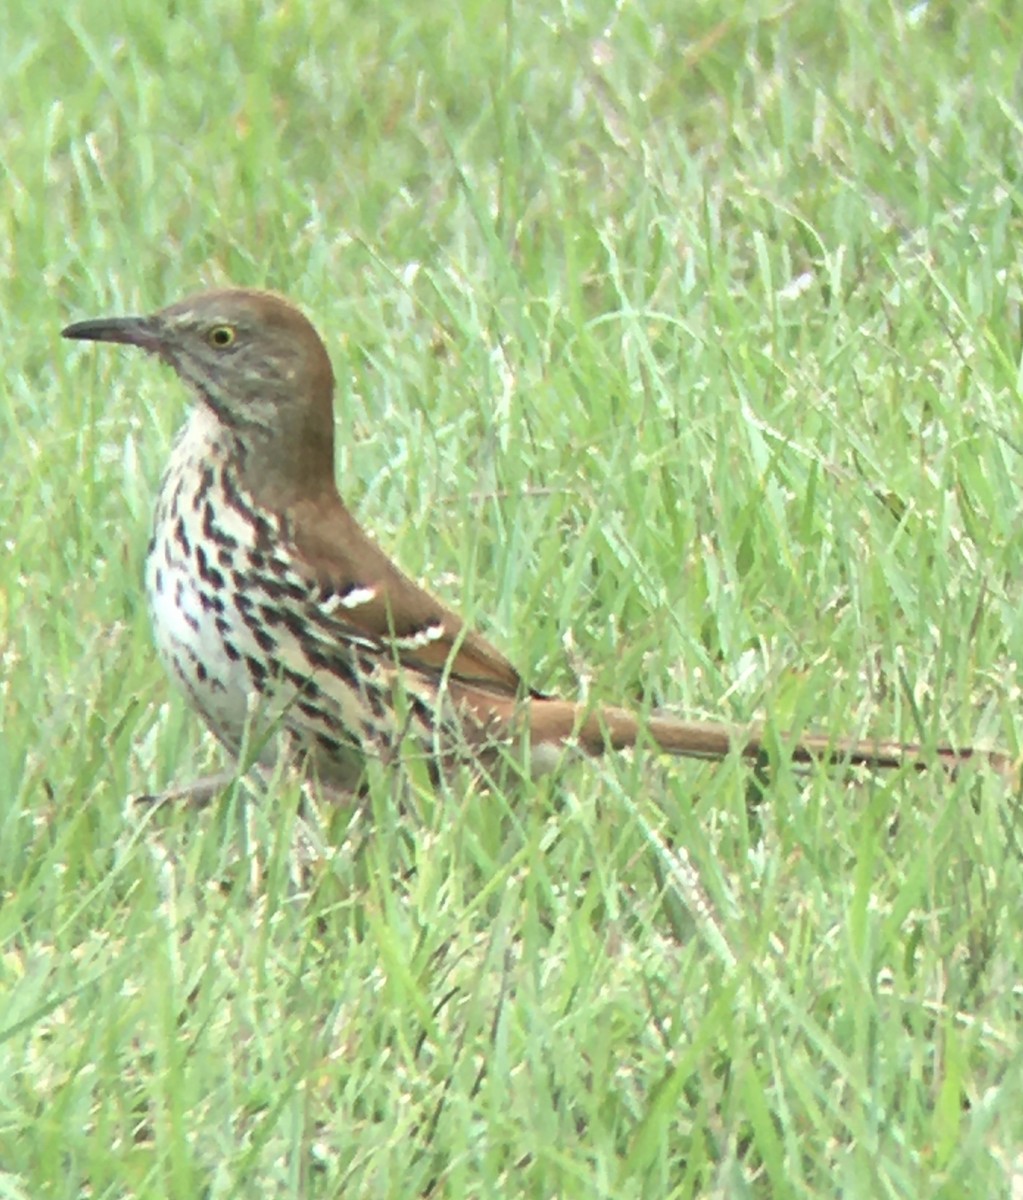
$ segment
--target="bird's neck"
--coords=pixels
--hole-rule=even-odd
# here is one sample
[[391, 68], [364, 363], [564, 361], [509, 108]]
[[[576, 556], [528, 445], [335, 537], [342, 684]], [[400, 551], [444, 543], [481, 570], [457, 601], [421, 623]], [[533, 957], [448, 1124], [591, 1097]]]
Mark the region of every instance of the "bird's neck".
[[249, 428], [241, 430], [228, 426], [201, 402], [193, 408], [175, 443], [170, 470], [175, 473], [201, 470], [205, 466], [224, 467], [257, 506], [284, 513], [306, 499], [335, 490], [332, 436], [322, 437], [295, 448], [291, 454], [284, 451], [277, 433]]

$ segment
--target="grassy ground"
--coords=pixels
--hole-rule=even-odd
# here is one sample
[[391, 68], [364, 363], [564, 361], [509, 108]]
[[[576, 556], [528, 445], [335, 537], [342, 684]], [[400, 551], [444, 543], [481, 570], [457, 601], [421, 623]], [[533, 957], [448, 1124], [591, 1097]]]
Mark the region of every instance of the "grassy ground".
[[230, 3], [18, 2], [3, 17], [0, 490], [0, 1196], [7, 1197], [357, 1197], [1020, 1196], [1023, 1183], [1021, 849], [1017, 796], [991, 774], [843, 778], [774, 765], [758, 783], [743, 765], [666, 767], [650, 756], [573, 769], [555, 784], [499, 796], [463, 778], [438, 791], [399, 771], [374, 779], [372, 812], [304, 825], [288, 788], [258, 802], [244, 789], [205, 812], [133, 810], [126, 797], [195, 775], [219, 758], [156, 664], [139, 587], [152, 493], [187, 398], [165, 370], [125, 351], [61, 343], [68, 319], [155, 307], [207, 283], [267, 284], [293, 295], [326, 333], [340, 382], [338, 473], [350, 503], [400, 561], [485, 627], [537, 686], [791, 727], [1020, 746], [1021, 555], [1019, 18], [1011, 5], [631, 2], [578, 4]]

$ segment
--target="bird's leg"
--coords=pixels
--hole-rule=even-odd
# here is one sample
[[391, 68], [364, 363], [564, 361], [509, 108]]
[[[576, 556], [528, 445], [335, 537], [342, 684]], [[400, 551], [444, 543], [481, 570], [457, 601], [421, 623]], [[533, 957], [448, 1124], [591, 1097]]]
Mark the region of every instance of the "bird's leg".
[[158, 793], [133, 796], [133, 804], [151, 806], [158, 806], [168, 803], [182, 801], [199, 808], [204, 807], [216, 796], [239, 778], [237, 771], [223, 771], [200, 778], [188, 784], [174, 786]]

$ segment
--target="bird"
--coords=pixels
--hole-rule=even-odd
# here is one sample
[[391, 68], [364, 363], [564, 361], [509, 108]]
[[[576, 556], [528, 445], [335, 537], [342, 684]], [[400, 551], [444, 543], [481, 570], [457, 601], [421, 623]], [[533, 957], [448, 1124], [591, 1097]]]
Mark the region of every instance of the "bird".
[[[145, 587], [159, 656], [192, 707], [231, 755], [265, 767], [284, 761], [333, 797], [348, 797], [364, 787], [368, 762], [375, 756], [388, 763], [411, 746], [443, 774], [462, 761], [489, 768], [526, 745], [524, 769], [537, 776], [555, 769], [569, 755], [595, 756], [645, 743], [671, 756], [719, 760], [734, 754], [756, 760], [766, 753], [763, 730], [662, 715], [639, 716], [618, 705], [592, 706], [532, 689], [504, 654], [434, 595], [403, 572], [356, 520], [339, 493], [335, 473], [334, 374], [326, 345], [308, 318], [285, 297], [269, 291], [235, 287], [202, 291], [145, 316], [119, 316], [80, 321], [63, 328], [64, 338], [133, 346], [169, 365], [194, 396], [190, 413], [176, 437], [158, 495], [145, 564]], [[956, 770], [971, 757], [1008, 770], [1009, 756], [998, 751], [851, 738], [817, 733], [782, 740], [792, 761]], [[214, 776], [169, 793], [207, 799], [227, 777]]]

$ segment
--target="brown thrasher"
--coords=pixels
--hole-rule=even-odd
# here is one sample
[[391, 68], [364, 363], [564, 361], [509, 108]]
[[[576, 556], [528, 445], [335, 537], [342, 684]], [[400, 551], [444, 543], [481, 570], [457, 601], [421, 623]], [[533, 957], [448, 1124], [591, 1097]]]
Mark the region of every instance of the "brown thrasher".
[[[503, 747], [528, 737], [531, 769], [537, 774], [555, 767], [568, 745], [592, 754], [633, 745], [643, 734], [668, 754], [718, 760], [732, 752], [757, 757], [764, 746], [757, 731], [653, 715], [642, 720], [616, 707], [589, 708], [526, 689], [518, 672], [502, 653], [398, 569], [350, 515], [337, 490], [334, 471], [333, 371], [322, 341], [309, 321], [283, 297], [255, 290], [229, 289], [197, 294], [149, 316], [100, 319], [71, 324], [64, 337], [134, 345], [165, 360], [194, 392], [198, 402], [177, 438], [159, 496], [146, 564], [146, 585], [160, 656], [211, 730], [235, 757], [251, 743], [266, 764], [283, 738], [287, 755], [332, 792], [357, 789], [367, 754], [389, 755], [409, 736], [439, 763], [466, 754], [486, 762]], [[950, 768], [976, 756], [1006, 770], [1007, 755], [940, 746], [928, 754], [916, 745], [812, 735], [794, 739], [786, 752], [795, 760], [924, 767], [934, 760]], [[203, 781], [182, 792], [209, 796], [219, 780]]]

